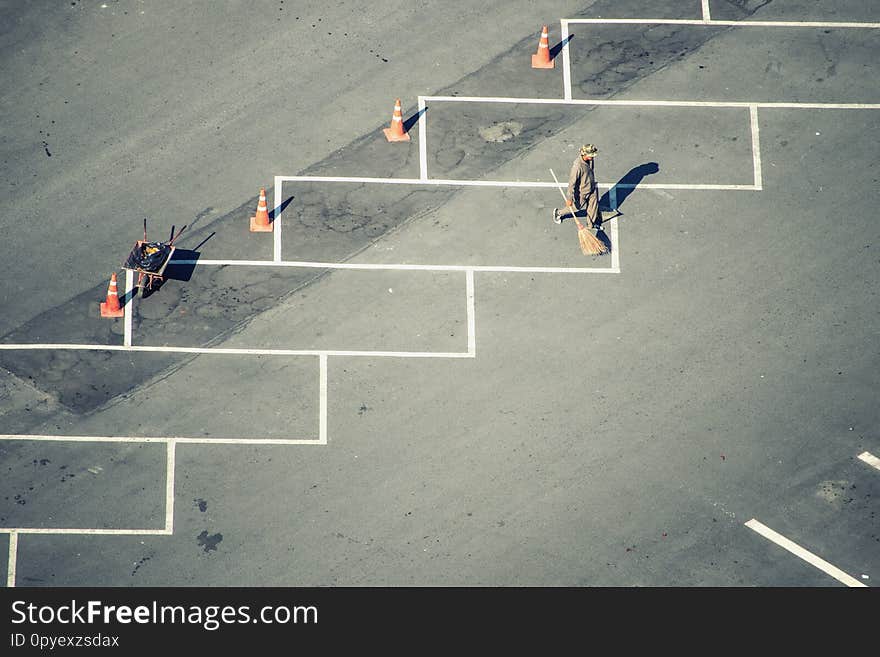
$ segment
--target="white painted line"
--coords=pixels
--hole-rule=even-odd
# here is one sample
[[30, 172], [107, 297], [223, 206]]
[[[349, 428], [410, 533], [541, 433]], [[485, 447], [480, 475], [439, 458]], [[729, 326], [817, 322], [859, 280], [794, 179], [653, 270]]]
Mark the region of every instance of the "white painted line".
[[7, 572], [7, 587], [11, 588], [15, 587], [17, 556], [18, 533], [14, 531], [9, 533], [9, 548]]
[[[518, 273], [618, 273], [605, 268], [576, 268], [572, 267], [516, 266], [449, 265], [386, 264], [374, 263], [342, 263], [298, 261], [284, 261], [278, 262], [268, 261], [222, 260], [195, 260], [193, 261], [177, 261], [181, 264], [186, 264], [212, 266], [253, 266], [317, 268], [359, 270], [446, 271], [473, 271]], [[0, 349], [6, 348], [1, 343]]]
[[858, 456], [859, 459], [871, 466], [879, 470], [880, 470], [880, 459], [869, 452], [866, 451]]
[[465, 102], [539, 104], [600, 105], [679, 107], [708, 107], [729, 108], [757, 106], [764, 108], [812, 109], [880, 109], [880, 103], [842, 103], [731, 101], [644, 100], [596, 99], [566, 99], [502, 97], [458, 96], [432, 96], [424, 98], [427, 102]]
[[782, 102], [759, 102], [753, 103], [759, 107], [767, 109], [783, 108], [788, 109], [816, 109], [829, 110], [842, 109], [871, 110], [880, 109], [880, 104], [874, 103], [812, 103], [806, 102], [802, 103]]
[[170, 535], [170, 533], [164, 529], [159, 530], [149, 529], [107, 529], [85, 528], [47, 528], [25, 527], [17, 527], [15, 528], [0, 528], [0, 533], [21, 534], [60, 534], [83, 535]]
[[[320, 182], [396, 184], [456, 186], [540, 188], [554, 188], [555, 184], [544, 181], [500, 181], [478, 180], [438, 179], [427, 179], [379, 178], [304, 176], [288, 176], [282, 178], [286, 181], [308, 182], [312, 183]], [[685, 189], [702, 190], [745, 190], [754, 191], [753, 185], [733, 184], [670, 183], [666, 184], [652, 184], [618, 183], [617, 187], [624, 188]], [[601, 188], [609, 188], [617, 183], [600, 182], [596, 184]], [[192, 261], [179, 260], [179, 264], [188, 264]], [[748, 107], [748, 104], [743, 104], [742, 107]]]
[[78, 436], [30, 434], [0, 434], [0, 440], [19, 440], [45, 442], [88, 442], [111, 443], [167, 443], [172, 438], [158, 437], [105, 436]]
[[84, 442], [107, 443], [166, 443], [170, 442], [192, 444], [255, 445], [310, 445], [323, 444], [317, 439], [294, 439], [236, 438], [152, 437], [126, 436], [77, 436], [55, 435], [19, 434], [0, 435], [0, 440], [14, 440], [44, 442]]
[[709, 4], [709, 0], [702, 0], [702, 21], [707, 22], [711, 21], [710, 8]]
[[752, 142], [753, 163], [754, 171], [754, 185], [757, 190], [762, 190], [762, 171], [760, 149], [759, 127], [757, 107], [755, 104], [749, 107], [750, 117], [750, 122]]
[[173, 533], [174, 501], [176, 446], [176, 440], [170, 439], [167, 443], [166, 483], [166, 495], [165, 506], [166, 510], [165, 525], [165, 529], [169, 534]]
[[564, 97], [567, 101], [571, 99], [571, 68], [569, 48], [569, 34], [568, 21], [562, 18], [561, 23], [561, 31], [563, 63], [563, 73]]
[[689, 19], [566, 19], [569, 23], [576, 24], [662, 24], [685, 25], [712, 26], [757, 27], [786, 27], [809, 28], [854, 28], [875, 29], [880, 28], [880, 23], [872, 22], [828, 22], [806, 21], [744, 21]]
[[[611, 249], [612, 269], [620, 270], [620, 242], [618, 224], [616, 217], [611, 220], [611, 239], [612, 245]], [[609, 192], [609, 198], [612, 209], [618, 210], [617, 188], [613, 186]]]
[[475, 303], [474, 280], [474, 271], [470, 269], [466, 271], [466, 298], [467, 312], [468, 334], [468, 354], [475, 356], [476, 343], [475, 328], [476, 324], [475, 319]]
[[328, 431], [327, 427], [328, 423], [327, 398], [328, 392], [328, 359], [326, 354], [319, 354], [319, 361], [319, 435], [318, 444], [327, 445], [327, 439]]
[[[0, 350], [69, 350], [92, 351], [118, 351], [164, 353], [213, 354], [218, 355], [258, 355], [281, 356], [311, 356], [323, 354], [337, 356], [399, 357], [404, 358], [467, 358], [472, 357], [469, 353], [451, 352], [370, 351], [360, 350], [305, 350], [283, 349], [230, 348], [155, 346], [91, 345], [86, 344], [5, 344], [0, 346]], [[601, 269], [596, 272], [620, 273]]]
[[327, 444], [321, 442], [320, 439], [286, 439], [282, 438], [276, 439], [254, 438], [205, 438], [179, 437], [174, 439], [178, 443], [209, 445], [276, 445], [280, 446], [287, 445], [318, 445]]
[[274, 183], [274, 196], [273, 227], [273, 258], [276, 262], [281, 260], [281, 231], [280, 210], [282, 194], [280, 176], [275, 176]]
[[418, 96], [419, 128], [419, 151], [420, 173], [419, 179], [423, 181], [427, 179], [427, 136], [426, 113], [426, 103], [423, 96]]
[[866, 585], [812, 553], [754, 519], [745, 522], [746, 526], [807, 562], [850, 587], [865, 587]]
[[132, 342], [132, 327], [133, 307], [134, 301], [133, 297], [134, 283], [134, 271], [126, 268], [125, 297], [126, 301], [124, 309], [124, 346], [131, 346]]

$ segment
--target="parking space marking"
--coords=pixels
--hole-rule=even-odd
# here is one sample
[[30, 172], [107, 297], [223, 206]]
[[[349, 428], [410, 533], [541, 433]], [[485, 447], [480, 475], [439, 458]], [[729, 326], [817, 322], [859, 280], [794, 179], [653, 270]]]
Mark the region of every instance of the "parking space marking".
[[[574, 105], [611, 105], [627, 107], [634, 106], [661, 107], [716, 108], [747, 108], [749, 111], [753, 158], [753, 175], [756, 182], [750, 185], [735, 184], [673, 183], [657, 183], [651, 184], [617, 183], [622, 188], [689, 189], [712, 190], [735, 190], [761, 191], [760, 180], [760, 162], [759, 155], [755, 150], [757, 143], [757, 103], [706, 101], [680, 101], [658, 100], [648, 101], [570, 99], [570, 89], [566, 95], [566, 99], [527, 98], [505, 97], [474, 97], [444, 96], [426, 97], [426, 99], [438, 102], [461, 102], [511, 104], [551, 104]], [[553, 183], [517, 181], [510, 186], [538, 186], [542, 187], [557, 186]], [[472, 184], [478, 182], [497, 184], [498, 181], [455, 181], [445, 180], [444, 182], [459, 182], [465, 184]], [[598, 182], [599, 187], [614, 187], [611, 183]], [[428, 141], [425, 134], [422, 141]]]
[[[298, 176], [296, 177], [285, 177], [285, 180], [296, 180], [304, 182], [350, 182], [392, 184], [411, 184], [445, 186], [500, 187], [541, 188], [556, 188], [555, 183], [543, 181], [504, 181], [453, 179], [394, 179], [350, 177], [314, 177]], [[683, 189], [704, 190], [742, 190], [755, 191], [754, 185], [731, 184], [673, 183], [665, 184], [623, 183], [616, 186], [623, 188]], [[597, 183], [600, 188], [611, 188], [615, 183]], [[570, 101], [571, 104], [592, 104], [579, 101]], [[740, 103], [741, 107], [748, 107], [749, 103]], [[553, 103], [564, 103], [568, 101], [557, 100]], [[176, 261], [182, 264], [189, 261]]]
[[[280, 438], [276, 439], [262, 438], [200, 438], [179, 436], [175, 437], [108, 436], [79, 436], [36, 434], [0, 434], [0, 440], [13, 440], [53, 442], [112, 442], [139, 443], [166, 443], [170, 441], [180, 444], [191, 444], [212, 445], [216, 444], [229, 445], [322, 445], [327, 443], [317, 439], [288, 439]], [[0, 533], [4, 532], [5, 528], [0, 528]], [[160, 532], [165, 530], [155, 530]]]
[[93, 528], [50, 528], [28, 527], [17, 527], [13, 528], [5, 527], [1, 527], [0, 533], [4, 533], [53, 535], [57, 534], [80, 535], [172, 535], [167, 529], [115, 529]]
[[563, 68], [563, 95], [565, 100], [571, 100], [571, 73], [569, 45], [570, 43], [568, 25], [568, 21], [562, 18], [560, 30], [562, 46]]
[[15, 580], [17, 557], [17, 550], [18, 536], [17, 532], [11, 532], [9, 535], [9, 548], [7, 572], [7, 587], [11, 588], [15, 587]]
[[760, 150], [759, 128], [757, 106], [753, 104], [749, 107], [750, 115], [750, 124], [752, 140], [753, 165], [754, 175], [754, 185], [756, 190], [762, 190], [762, 174]]
[[132, 319], [133, 313], [132, 304], [134, 285], [134, 271], [126, 268], [124, 319], [124, 345], [129, 347], [132, 343]]
[[475, 317], [475, 302], [474, 279], [474, 270], [469, 268], [466, 272], [467, 290], [466, 294], [467, 312], [468, 334], [468, 353], [474, 357], [476, 356]]
[[841, 570], [766, 526], [755, 519], [751, 519], [744, 525], [822, 571], [850, 587], [867, 587], [863, 583]]
[[96, 351], [119, 351], [229, 355], [305, 356], [349, 356], [405, 358], [468, 358], [472, 356], [466, 352], [427, 352], [348, 350], [315, 350], [240, 348], [159, 346], [134, 345], [130, 346], [95, 344], [43, 344], [34, 343], [30, 344], [0, 344], [0, 350], [73, 350]]
[[[753, 106], [761, 108], [806, 109], [880, 109], [880, 103], [838, 103], [778, 101], [734, 101], [635, 99], [630, 100], [616, 99], [564, 99], [517, 97], [444, 96], [426, 96], [424, 101], [447, 102], [547, 104], [596, 105], [647, 106], [673, 107], [751, 108]], [[365, 182], [413, 182], [406, 179], [352, 178], [341, 179], [317, 177], [301, 177], [296, 178], [307, 180], [361, 180]], [[442, 184], [461, 184], [468, 181], [447, 180], [443, 181], [428, 180], [429, 183]], [[474, 181], [470, 184], [480, 184], [485, 181]]]
[[[319, 354], [319, 371], [318, 392], [319, 404], [318, 439], [270, 438], [216, 438], [173, 436], [158, 437], [142, 436], [85, 436], [34, 434], [0, 434], [0, 441], [7, 440], [46, 442], [134, 443], [166, 443], [166, 529], [170, 532], [173, 522], [173, 503], [176, 455], [176, 447], [177, 443], [192, 444], [259, 445], [328, 445], [327, 419], [328, 411], [328, 370], [327, 363], [329, 353]], [[463, 353], [463, 357], [473, 357]], [[5, 530], [0, 527], [0, 534]]]
[[879, 470], [880, 470], [880, 459], [869, 452], [866, 451], [858, 456], [859, 459], [871, 466]]
[[418, 96], [419, 146], [420, 180], [424, 181], [427, 180], [427, 156], [426, 141], [425, 137], [426, 133], [426, 118], [427, 120], [426, 104], [423, 96]]
[[281, 260], [281, 223], [278, 217], [282, 202], [282, 188], [276, 175], [274, 182], [273, 190], [274, 196], [274, 201], [273, 219], [272, 223], [273, 227], [273, 260], [277, 262]]
[[577, 19], [564, 19], [567, 23], [574, 24], [656, 24], [679, 25], [714, 26], [757, 27], [793, 27], [816, 28], [852, 28], [875, 29], [880, 28], [880, 23], [874, 22], [834, 22], [812, 21], [750, 21], [687, 19], [650, 19], [628, 18], [608, 19], [598, 18], [579, 18]]
[[176, 457], [176, 441], [170, 439], [167, 443], [166, 464], [166, 506], [165, 529], [169, 534], [173, 534], [174, 501]]
[[318, 444], [327, 445], [328, 408], [327, 399], [328, 378], [327, 365], [328, 358], [326, 353], [319, 356], [319, 435]]
[[566, 101], [572, 101], [571, 86], [571, 60], [568, 48], [569, 24], [591, 24], [595, 25], [610, 24], [651, 24], [714, 26], [761, 27], [798, 27], [821, 28], [852, 28], [875, 29], [880, 28], [880, 23], [870, 22], [832, 22], [798, 21], [728, 21], [711, 19], [709, 7], [709, 0], [702, 0], [703, 19], [639, 19], [631, 18], [615, 19], [589, 18], [575, 19], [560, 19], [561, 29], [563, 36], [563, 83], [564, 87], [563, 96]]

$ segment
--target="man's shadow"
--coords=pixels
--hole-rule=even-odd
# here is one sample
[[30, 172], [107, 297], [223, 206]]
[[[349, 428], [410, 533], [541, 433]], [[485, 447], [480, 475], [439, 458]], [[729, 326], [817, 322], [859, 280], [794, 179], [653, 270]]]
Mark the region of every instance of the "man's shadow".
[[[621, 216], [620, 206], [642, 181], [645, 176], [659, 172], [659, 165], [655, 162], [648, 162], [633, 168], [628, 172], [600, 198], [599, 203], [601, 213], [608, 213], [613, 215], [605, 218], [605, 221]], [[610, 249], [611, 245], [610, 238], [602, 229], [603, 220], [600, 219], [596, 236]]]
[[606, 211], [614, 211], [619, 209], [626, 199], [642, 181], [645, 176], [659, 172], [659, 165], [655, 162], [645, 163], [633, 168], [626, 174], [601, 197], [599, 201], [599, 207]]

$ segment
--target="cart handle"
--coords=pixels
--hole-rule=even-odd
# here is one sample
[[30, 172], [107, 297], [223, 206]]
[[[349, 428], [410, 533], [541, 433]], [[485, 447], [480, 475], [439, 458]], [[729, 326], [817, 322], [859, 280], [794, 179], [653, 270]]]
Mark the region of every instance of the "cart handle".
[[187, 225], [184, 225], [177, 233], [176, 235], [172, 236], [171, 240], [167, 243], [169, 246], [173, 245], [174, 241], [182, 234], [187, 227]]

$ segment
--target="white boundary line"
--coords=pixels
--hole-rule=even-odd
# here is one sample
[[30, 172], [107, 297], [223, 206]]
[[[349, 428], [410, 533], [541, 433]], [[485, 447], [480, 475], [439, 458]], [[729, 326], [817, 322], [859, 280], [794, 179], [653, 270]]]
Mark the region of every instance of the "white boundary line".
[[132, 342], [132, 328], [133, 306], [134, 274], [133, 270], [126, 269], [125, 297], [124, 316], [124, 346], [131, 346]]
[[467, 314], [468, 336], [468, 354], [475, 358], [476, 355], [476, 337], [475, 332], [476, 328], [475, 315], [475, 299], [474, 270], [469, 268], [466, 272], [466, 298]]
[[319, 354], [319, 435], [318, 444], [326, 445], [328, 441], [328, 406], [327, 402], [328, 392], [328, 359], [327, 354]]
[[427, 143], [426, 104], [423, 96], [418, 96], [419, 128], [419, 151], [420, 173], [420, 180], [427, 180]]
[[[438, 265], [396, 264], [332, 262], [286, 261], [277, 262], [269, 261], [226, 260], [198, 260], [188, 261], [182, 260], [177, 262], [181, 264], [203, 265], [210, 266], [218, 265], [229, 266], [270, 266], [339, 269], [362, 270], [390, 270], [441, 271], [447, 272], [460, 271], [472, 271], [516, 273], [520, 272], [531, 273], [620, 273], [608, 268], [553, 267], [537, 266]], [[0, 343], [0, 349], [5, 347]]]
[[749, 107], [799, 109], [880, 109], [880, 103], [840, 103], [794, 102], [744, 101], [705, 101], [683, 100], [647, 100], [597, 99], [565, 99], [514, 97], [447, 96], [424, 96], [425, 102], [465, 102], [543, 104], [604, 105], [681, 107], [718, 107], [722, 108]]
[[28, 527], [17, 527], [13, 528], [5, 527], [1, 527], [0, 533], [17, 534], [30, 534], [53, 535], [57, 534], [78, 535], [170, 535], [170, 533], [164, 529], [109, 529], [87, 528], [50, 528]]
[[570, 61], [569, 44], [568, 40], [569, 36], [568, 21], [565, 19], [561, 19], [561, 31], [563, 66], [563, 88], [565, 100], [571, 100], [571, 82]]
[[[535, 188], [556, 188], [554, 183], [543, 181], [502, 181], [447, 179], [428, 179], [380, 178], [358, 177], [304, 176], [285, 176], [283, 181], [300, 182], [337, 182], [342, 183], [431, 185], [440, 186], [504, 187]], [[697, 183], [691, 184], [681, 183], [659, 184], [628, 183], [616, 185], [621, 188], [637, 188], [713, 190], [745, 190], [754, 191], [754, 185], [736, 184], [705, 184]], [[598, 182], [598, 187], [611, 188], [615, 183]], [[178, 264], [187, 264], [191, 261], [179, 260]]]
[[[620, 259], [619, 236], [618, 222], [616, 217], [611, 219], [611, 247], [612, 269], [620, 272]], [[617, 188], [613, 186], [609, 192], [609, 198], [611, 209], [617, 210], [618, 206], [617, 193]]]
[[[9, 440], [47, 442], [114, 443], [163, 443], [167, 444], [166, 463], [166, 512], [165, 529], [170, 534], [173, 527], [173, 508], [176, 459], [176, 444], [181, 443], [187, 444], [262, 445], [326, 445], [328, 441], [328, 406], [327, 402], [328, 392], [328, 353], [319, 353], [319, 418], [318, 439], [290, 439], [242, 438], [204, 438], [184, 437], [90, 436], [47, 435], [35, 434], [0, 434], [0, 441]], [[0, 527], [0, 533], [9, 530]], [[468, 357], [467, 353], [459, 357]]]
[[176, 458], [176, 441], [170, 439], [167, 443], [166, 466], [166, 472], [165, 529], [169, 534], [173, 534], [174, 502]]
[[852, 28], [875, 29], [880, 28], [880, 23], [874, 22], [832, 22], [810, 21], [747, 21], [691, 19], [644, 19], [628, 18], [616, 19], [588, 18], [565, 19], [568, 23], [575, 24], [662, 24], [708, 26], [759, 27], [793, 27], [816, 28]]
[[710, 8], [709, 4], [709, 0], [702, 0], [702, 22], [706, 23], [711, 22]]
[[[171, 441], [180, 444], [194, 444], [207, 445], [211, 444], [236, 445], [319, 445], [324, 443], [317, 439], [291, 439], [235, 438], [206, 438], [184, 437], [150, 437], [128, 436], [84, 436], [25, 434], [0, 434], [0, 440], [11, 440], [45, 442], [84, 442], [107, 443], [167, 443]], [[2, 534], [5, 528], [0, 528]]]
[[[71, 350], [94, 351], [119, 351], [138, 352], [231, 355], [305, 356], [345, 356], [417, 358], [469, 358], [473, 356], [465, 352], [421, 352], [399, 351], [331, 350], [234, 348], [208, 347], [157, 346], [140, 345], [127, 347], [122, 345], [80, 344], [66, 344], [62, 343], [48, 344], [35, 343], [31, 344], [0, 344], [0, 350]], [[611, 272], [609, 268], [600, 271]]]
[[752, 142], [753, 163], [754, 171], [754, 186], [756, 190], [762, 190], [763, 187], [761, 158], [760, 151], [759, 125], [758, 118], [758, 109], [756, 104], [749, 107], [750, 117], [750, 123]]
[[879, 470], [880, 470], [880, 459], [869, 452], [865, 451], [858, 456], [858, 458], [867, 464]]
[[346, 262], [342, 263], [326, 262], [292, 261], [273, 262], [269, 261], [219, 260], [199, 260], [197, 261], [177, 261], [181, 264], [261, 266], [281, 266], [292, 267], [367, 270], [379, 270], [454, 271], [474, 271], [512, 273], [522, 272], [529, 273], [541, 272], [546, 273], [608, 273], [612, 271], [607, 268], [553, 267], [535, 266], [504, 266], [482, 265], [455, 265], [354, 263]]
[[15, 587], [17, 556], [18, 533], [14, 531], [9, 533], [9, 548], [7, 572], [7, 587], [11, 588]]
[[274, 201], [273, 220], [273, 260], [277, 262], [281, 260], [281, 222], [279, 217], [282, 200], [282, 190], [278, 175], [275, 176], [273, 188]]
[[841, 570], [766, 526], [755, 519], [751, 519], [744, 524], [746, 526], [822, 571], [850, 587], [867, 587], [863, 583]]

